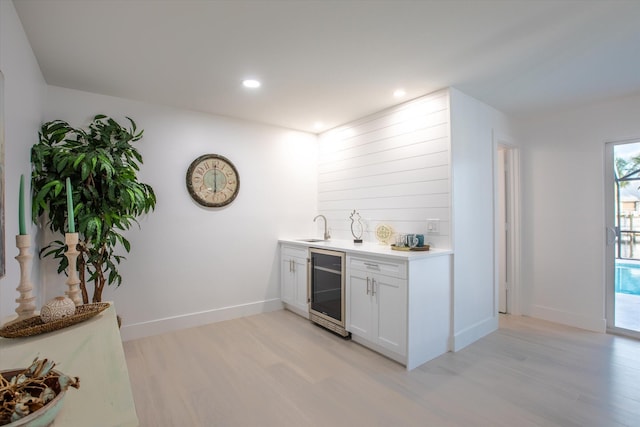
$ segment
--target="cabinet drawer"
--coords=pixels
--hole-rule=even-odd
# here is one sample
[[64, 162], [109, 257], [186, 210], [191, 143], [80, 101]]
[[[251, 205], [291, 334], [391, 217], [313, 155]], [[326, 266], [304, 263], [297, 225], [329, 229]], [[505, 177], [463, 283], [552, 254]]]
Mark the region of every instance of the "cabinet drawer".
[[306, 247], [290, 246], [286, 246], [282, 245], [281, 248], [281, 253], [283, 257], [289, 257], [308, 258], [308, 250]]
[[376, 273], [399, 278], [402, 279], [406, 279], [407, 275], [407, 266], [406, 262], [395, 262], [380, 258], [363, 258], [354, 256], [349, 258], [348, 264], [350, 269]]

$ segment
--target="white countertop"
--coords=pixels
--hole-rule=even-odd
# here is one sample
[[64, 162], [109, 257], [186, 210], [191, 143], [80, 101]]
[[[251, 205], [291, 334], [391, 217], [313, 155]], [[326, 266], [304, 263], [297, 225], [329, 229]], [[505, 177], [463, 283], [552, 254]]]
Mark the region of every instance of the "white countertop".
[[389, 245], [382, 245], [378, 243], [365, 242], [361, 244], [356, 244], [351, 240], [333, 240], [314, 242], [307, 242], [296, 239], [291, 239], [283, 238], [278, 241], [282, 243], [297, 245], [303, 247], [307, 247], [327, 249], [343, 251], [355, 254], [383, 256], [396, 259], [411, 260], [452, 254], [453, 250], [432, 248], [427, 251], [406, 251], [392, 250]]

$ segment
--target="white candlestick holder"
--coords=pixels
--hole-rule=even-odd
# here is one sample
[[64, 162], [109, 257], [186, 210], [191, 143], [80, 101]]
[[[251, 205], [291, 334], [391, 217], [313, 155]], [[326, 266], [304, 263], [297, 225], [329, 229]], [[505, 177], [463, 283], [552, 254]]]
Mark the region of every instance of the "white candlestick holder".
[[32, 293], [33, 287], [29, 275], [30, 263], [32, 256], [29, 251], [31, 240], [29, 235], [16, 235], [16, 243], [19, 253], [15, 258], [19, 263], [20, 267], [20, 281], [19, 285], [16, 289], [20, 294], [19, 298], [14, 300], [19, 304], [15, 311], [19, 315], [15, 321], [17, 321], [34, 316], [36, 307], [35, 304], [35, 298]]
[[65, 254], [68, 260], [68, 278], [66, 282], [68, 286], [69, 290], [64, 293], [73, 301], [76, 306], [82, 305], [83, 301], [79, 285], [80, 281], [77, 274], [77, 258], [79, 254], [77, 250], [77, 246], [79, 239], [79, 233], [65, 233], [65, 242], [68, 248]]

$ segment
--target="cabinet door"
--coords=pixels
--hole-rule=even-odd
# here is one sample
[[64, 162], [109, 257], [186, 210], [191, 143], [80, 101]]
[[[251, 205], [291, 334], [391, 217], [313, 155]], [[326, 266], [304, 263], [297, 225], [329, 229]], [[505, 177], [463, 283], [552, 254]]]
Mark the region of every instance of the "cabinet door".
[[370, 290], [370, 279], [364, 272], [354, 272], [349, 278], [349, 303], [348, 307], [349, 317], [349, 323], [346, 329], [352, 333], [361, 337], [370, 339], [374, 338], [372, 330], [372, 299]]
[[373, 279], [373, 290], [377, 316], [373, 316], [377, 323], [374, 329], [376, 333], [375, 342], [385, 348], [402, 355], [406, 355], [406, 334], [407, 314], [406, 281], [398, 278], [380, 275], [376, 275]]
[[286, 303], [291, 304], [295, 303], [295, 291], [296, 287], [295, 278], [295, 274], [293, 271], [293, 259], [288, 257], [283, 257], [281, 265], [281, 300]]
[[294, 305], [295, 305], [302, 310], [307, 311], [308, 309], [308, 295], [307, 276], [307, 262], [306, 258], [293, 258], [292, 262], [293, 268], [293, 279], [295, 291], [295, 297]]
[[280, 250], [281, 268], [280, 281], [281, 279], [281, 300], [285, 303], [300, 309], [307, 312], [306, 306], [306, 281], [307, 277], [306, 270], [307, 247], [283, 245]]

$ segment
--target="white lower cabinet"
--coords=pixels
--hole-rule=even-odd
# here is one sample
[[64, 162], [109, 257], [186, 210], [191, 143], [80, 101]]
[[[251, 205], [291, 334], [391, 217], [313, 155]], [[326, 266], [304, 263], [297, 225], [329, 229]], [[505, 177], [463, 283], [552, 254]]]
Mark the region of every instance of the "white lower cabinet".
[[282, 245], [281, 248], [281, 299], [287, 308], [298, 314], [308, 318], [308, 301], [307, 278], [307, 263], [308, 249], [299, 247]]
[[[372, 246], [370, 252], [363, 246], [352, 248], [353, 244], [339, 245], [321, 247], [346, 252], [346, 330], [351, 332], [353, 340], [404, 365], [410, 370], [450, 350], [452, 341], [451, 282], [451, 251], [430, 251], [426, 253], [400, 253], [393, 251], [386, 255], [381, 253], [379, 246]], [[301, 243], [281, 242], [281, 298], [286, 308], [309, 319], [308, 291], [307, 287], [308, 247]]]
[[347, 330], [352, 333], [353, 340], [367, 347], [403, 364], [410, 370], [450, 350], [451, 298], [450, 255], [408, 258], [404, 260], [398, 260], [387, 257], [371, 257], [360, 254], [347, 254]]
[[391, 276], [379, 273], [386, 267], [392, 266], [394, 270], [402, 272], [406, 270], [406, 263], [391, 264], [374, 259], [351, 258], [349, 263], [350, 267], [348, 282], [348, 288], [347, 329], [354, 335], [363, 338], [373, 344], [401, 356], [406, 356], [407, 294], [407, 282], [405, 278]]

